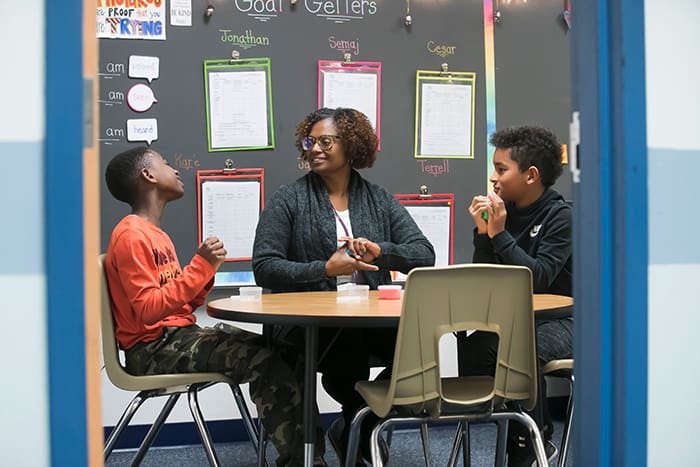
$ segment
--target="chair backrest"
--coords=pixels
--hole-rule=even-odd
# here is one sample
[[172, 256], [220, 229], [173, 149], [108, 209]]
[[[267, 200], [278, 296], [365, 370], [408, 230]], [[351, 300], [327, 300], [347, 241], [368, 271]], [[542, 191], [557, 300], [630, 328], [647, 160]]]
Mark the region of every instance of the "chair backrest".
[[439, 363], [439, 338], [447, 333], [472, 329], [494, 332], [499, 336], [497, 361], [491, 397], [498, 396], [508, 400], [523, 401], [526, 408], [533, 408], [536, 399], [537, 379], [531, 271], [526, 267], [483, 264], [467, 264], [443, 267], [415, 268], [409, 274], [406, 282], [389, 393], [393, 395], [393, 405], [413, 406], [434, 416], [439, 415], [442, 400], [459, 403], [460, 401], [445, 399], [442, 392]]
[[98, 260], [100, 281], [101, 335], [103, 356], [105, 368], [108, 376], [112, 383], [123, 389], [129, 389], [136, 390], [141, 387], [133, 387], [133, 380], [134, 376], [125, 371], [120, 362], [118, 343], [116, 338], [113, 317], [111, 307], [111, 299], [104, 266], [105, 254], [101, 254]]

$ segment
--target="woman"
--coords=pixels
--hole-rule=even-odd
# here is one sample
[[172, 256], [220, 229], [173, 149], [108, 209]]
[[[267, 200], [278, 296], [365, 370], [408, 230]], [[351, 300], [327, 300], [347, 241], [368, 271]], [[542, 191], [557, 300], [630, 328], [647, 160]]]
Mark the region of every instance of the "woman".
[[[278, 190], [263, 211], [257, 228], [253, 254], [253, 268], [257, 284], [275, 291], [330, 291], [345, 282], [365, 283], [375, 290], [378, 285], [391, 283], [390, 270], [398, 270], [404, 273], [417, 266], [433, 266], [435, 259], [434, 249], [406, 210], [388, 191], [363, 179], [356, 169], [371, 167], [376, 159], [377, 137], [367, 117], [359, 111], [342, 108], [334, 109], [322, 108], [311, 113], [297, 126], [296, 145], [303, 159], [309, 163], [310, 171], [293, 183]], [[325, 390], [342, 405], [343, 419], [335, 422], [328, 434], [340, 458], [344, 458], [350, 421], [355, 413], [365, 403], [354, 389], [355, 382], [369, 379], [370, 355], [390, 366], [392, 360], [396, 334], [396, 329], [346, 329], [320, 329], [320, 355], [325, 355], [319, 364]]]

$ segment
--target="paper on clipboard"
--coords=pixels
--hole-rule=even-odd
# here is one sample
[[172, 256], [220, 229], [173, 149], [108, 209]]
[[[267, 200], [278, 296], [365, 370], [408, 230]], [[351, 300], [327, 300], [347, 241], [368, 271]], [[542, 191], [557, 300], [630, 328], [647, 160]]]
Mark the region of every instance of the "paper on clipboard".
[[[451, 206], [406, 205], [404, 206], [423, 233], [433, 246], [435, 253], [435, 266], [446, 266], [450, 264], [450, 228]], [[397, 271], [392, 271], [392, 280], [402, 282], [406, 281], [407, 275]]]
[[211, 148], [240, 147], [260, 147], [268, 145], [268, 135], [267, 76], [265, 71], [239, 71], [235, 72], [213, 72], [208, 74], [209, 86], [209, 106], [211, 130]]
[[422, 83], [421, 131], [420, 154], [427, 156], [453, 155], [464, 156], [470, 156], [472, 146], [470, 129], [472, 125], [472, 85], [455, 85], [444, 83]]
[[353, 108], [365, 114], [376, 131], [377, 127], [377, 74], [357, 72], [347, 73], [330, 72], [324, 73], [322, 101], [324, 107], [333, 108], [342, 107]]
[[227, 258], [251, 258], [256, 227], [258, 222], [260, 210], [260, 196], [261, 184], [256, 181], [203, 181], [202, 186], [202, 238], [204, 239], [210, 236], [215, 236], [222, 240], [227, 251]]
[[423, 233], [434, 247], [436, 257], [435, 262], [435, 266], [447, 266], [449, 262], [450, 234], [450, 206], [434, 206], [406, 205], [405, 207]]

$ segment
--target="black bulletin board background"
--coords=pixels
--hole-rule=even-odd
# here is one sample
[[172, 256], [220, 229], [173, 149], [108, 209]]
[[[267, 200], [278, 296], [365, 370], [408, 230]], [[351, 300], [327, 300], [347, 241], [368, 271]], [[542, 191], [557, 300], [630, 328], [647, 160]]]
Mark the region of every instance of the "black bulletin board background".
[[[526, 124], [536, 124], [552, 129], [562, 144], [568, 144], [570, 113], [570, 45], [567, 29], [562, 17], [564, 1], [556, 0], [528, 0], [526, 4], [513, 0], [510, 5], [501, 0], [501, 21], [495, 25], [496, 93], [497, 128]], [[571, 200], [571, 187], [569, 166], [564, 166], [564, 173], [554, 187], [567, 198]]]
[[[363, 176], [394, 193], [416, 193], [421, 184], [427, 185], [432, 193], [455, 193], [455, 263], [471, 261], [471, 222], [465, 209], [472, 197], [485, 189], [486, 116], [484, 62], [483, 0], [411, 1], [412, 26], [408, 28], [403, 24], [406, 2], [393, 0], [365, 1], [365, 16], [339, 24], [308, 12], [321, 4], [310, 0], [300, 0], [294, 7], [287, 1], [275, 3], [284, 10], [264, 22], [238, 10], [251, 5], [241, 0], [212, 0], [216, 12], [207, 20], [203, 15], [206, 2], [193, 1], [193, 27], [171, 27], [168, 13], [166, 41], [100, 39], [100, 72], [105, 73], [100, 80], [100, 138], [115, 140], [101, 142], [101, 171], [117, 152], [142, 144], [125, 141], [127, 118], [157, 118], [159, 138], [151, 145], [179, 170], [187, 191], [184, 198], [168, 205], [161, 225], [172, 237], [182, 264], [187, 264], [197, 247], [196, 169], [222, 169], [225, 159], [232, 158], [236, 167], [263, 167], [265, 171], [265, 199], [269, 199], [277, 188], [305, 174], [293, 144], [296, 124], [317, 105], [317, 63], [319, 59], [342, 60], [343, 50], [336, 49], [332, 41], [355, 41], [360, 49], [350, 50], [353, 60], [382, 62], [381, 99], [381, 147], [375, 167], [361, 171]], [[558, 18], [563, 4], [558, 0], [530, 0], [524, 5], [502, 7], [503, 21], [496, 25], [497, 126], [536, 122], [552, 127], [564, 143], [568, 139], [569, 97], [568, 38]], [[230, 58], [232, 50], [239, 50], [241, 58], [270, 57], [275, 139], [275, 149], [208, 153], [203, 78], [203, 60]], [[416, 69], [439, 70], [441, 62], [448, 62], [450, 70], [476, 72], [474, 160], [448, 159], [449, 172], [437, 176], [421, 171], [421, 160], [413, 159]], [[158, 102], [142, 114], [133, 112], [121, 98], [133, 84], [148, 82], [127, 77], [129, 55], [155, 56], [160, 58], [160, 77], [150, 83]], [[101, 219], [102, 251], [106, 250], [112, 228], [130, 209], [111, 198], [102, 179], [101, 186]], [[222, 31], [268, 39], [268, 44], [245, 48], [222, 40]], [[429, 44], [453, 47], [454, 54], [443, 58], [427, 49]], [[250, 262], [225, 263], [222, 270], [250, 270]], [[568, 173], [557, 187], [569, 197]], [[426, 165], [443, 165], [442, 159], [422, 159]], [[376, 5], [376, 13], [369, 14], [370, 4]], [[552, 82], [561, 88], [554, 92]], [[335, 1], [327, 5], [346, 5]]]

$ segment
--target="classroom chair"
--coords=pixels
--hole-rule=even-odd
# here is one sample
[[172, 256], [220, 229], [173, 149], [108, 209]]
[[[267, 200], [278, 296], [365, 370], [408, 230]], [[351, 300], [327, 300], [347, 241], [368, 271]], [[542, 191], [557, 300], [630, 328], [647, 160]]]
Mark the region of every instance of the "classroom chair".
[[565, 467], [569, 448], [571, 429], [571, 424], [574, 411], [574, 380], [573, 367], [574, 363], [573, 359], [562, 359], [550, 361], [542, 367], [542, 373], [546, 376], [566, 379], [569, 385], [570, 392], [567, 404], [567, 410], [562, 435], [558, 463], [558, 467]]
[[145, 456], [181, 394], [187, 394], [190, 412], [196, 425], [209, 462], [214, 467], [220, 464], [199, 406], [198, 395], [200, 390], [217, 383], [227, 383], [231, 389], [247, 432], [256, 449], [258, 448], [258, 433], [239, 386], [222, 374], [213, 372], [198, 373], [167, 374], [136, 376], [128, 373], [122, 365], [119, 356], [118, 344], [115, 335], [111, 306], [111, 299], [104, 269], [104, 254], [99, 256], [99, 269], [101, 288], [100, 298], [101, 304], [101, 331], [104, 366], [111, 382], [121, 390], [139, 392], [126, 407], [117, 424], [106, 439], [104, 449], [104, 461], [108, 459], [119, 437], [143, 403], [150, 398], [168, 396], [160, 412], [151, 426], [131, 463], [132, 466], [138, 466]]
[[[466, 264], [454, 266], [415, 268], [409, 274], [406, 282], [392, 370], [391, 380], [360, 381], [354, 386], [368, 404], [354, 416], [351, 428], [346, 465], [354, 465], [361, 422], [371, 409], [381, 419], [371, 434], [372, 465], [383, 466], [378, 444], [379, 434], [388, 427], [398, 424], [419, 424], [436, 420], [459, 421], [488, 421], [515, 420], [527, 426], [530, 432], [540, 467], [547, 465], [543, 442], [535, 421], [524, 411], [534, 408], [537, 394], [537, 374], [531, 272], [527, 267], [485, 264]], [[442, 335], [472, 329], [496, 333], [499, 337], [495, 376], [440, 377], [439, 340]]]

